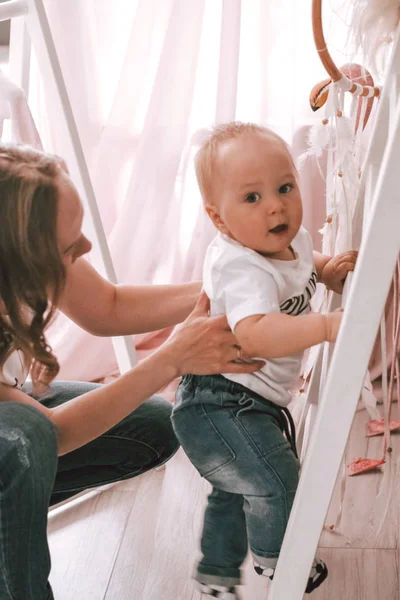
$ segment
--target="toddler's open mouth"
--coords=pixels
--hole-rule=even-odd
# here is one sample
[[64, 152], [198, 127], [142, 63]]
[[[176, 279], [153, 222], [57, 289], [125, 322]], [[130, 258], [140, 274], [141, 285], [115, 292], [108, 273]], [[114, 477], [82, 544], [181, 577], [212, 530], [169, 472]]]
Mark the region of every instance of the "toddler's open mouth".
[[268, 231], [271, 233], [277, 233], [277, 234], [285, 232], [288, 230], [288, 225], [286, 224], [281, 224]]

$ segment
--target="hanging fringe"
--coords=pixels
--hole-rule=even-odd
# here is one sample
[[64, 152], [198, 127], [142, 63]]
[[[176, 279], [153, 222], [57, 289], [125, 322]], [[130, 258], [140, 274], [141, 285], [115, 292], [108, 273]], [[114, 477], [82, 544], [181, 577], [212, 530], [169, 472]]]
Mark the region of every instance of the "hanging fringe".
[[[326, 179], [327, 183], [326, 201], [327, 205], [327, 218], [320, 231], [323, 237], [323, 253], [331, 255], [352, 249], [352, 222], [360, 186], [360, 178], [364, 155], [361, 143], [361, 135], [370, 109], [369, 100], [353, 96], [350, 109], [345, 115], [345, 93], [338, 83], [325, 83], [321, 90], [314, 90], [316, 108], [320, 107], [325, 99], [324, 115], [320, 122], [311, 128], [308, 139], [309, 148], [302, 157], [302, 161], [312, 156], [318, 160], [324, 153], [328, 154]], [[382, 429], [385, 434], [383, 454], [381, 459], [358, 458], [348, 465], [350, 475], [354, 475], [380, 467], [385, 462], [386, 446], [390, 436], [390, 430], [397, 427], [397, 422], [388, 420], [388, 409], [385, 410], [385, 418], [381, 426], [381, 419], [369, 374], [367, 373], [361, 395], [361, 399], [369, 414], [371, 424], [370, 431]], [[330, 526], [331, 530], [337, 529], [340, 524], [346, 484], [346, 460], [343, 464], [343, 471], [341, 481], [341, 505], [335, 524]], [[350, 71], [357, 66], [357, 76], [361, 76], [362, 67], [358, 65], [348, 65]], [[383, 343], [385, 343], [384, 334], [381, 334]], [[395, 361], [392, 369], [396, 368]]]
[[362, 401], [367, 411], [370, 418], [370, 422], [374, 420], [375, 421], [380, 421], [381, 417], [379, 410], [377, 407], [377, 399], [374, 393], [369, 371], [367, 371], [362, 390], [361, 395]]

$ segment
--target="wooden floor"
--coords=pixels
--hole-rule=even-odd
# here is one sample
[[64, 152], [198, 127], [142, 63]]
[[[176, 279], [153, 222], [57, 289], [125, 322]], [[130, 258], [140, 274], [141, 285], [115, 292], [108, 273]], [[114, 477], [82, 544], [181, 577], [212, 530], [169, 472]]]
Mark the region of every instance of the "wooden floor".
[[[57, 600], [200, 600], [199, 592], [195, 588], [191, 575], [197, 556], [200, 528], [209, 484], [200, 478], [180, 449], [164, 470], [151, 472], [135, 479], [91, 493], [52, 511], [49, 520], [49, 535], [52, 558], [51, 580]], [[399, 585], [400, 434], [392, 437], [393, 452], [390, 461], [381, 471], [346, 479], [341, 530], [338, 534], [327, 530], [321, 535], [319, 555], [328, 563], [330, 576], [325, 584], [310, 597], [314, 600], [400, 600]], [[364, 431], [367, 418], [365, 411], [357, 412], [347, 452], [348, 462], [359, 455], [378, 459], [382, 451], [382, 438], [365, 438]], [[249, 558], [245, 566], [245, 584], [242, 589], [243, 600], [267, 600], [267, 584], [265, 579], [254, 574]], [[327, 525], [335, 522], [339, 510], [341, 482], [339, 478], [326, 521]]]

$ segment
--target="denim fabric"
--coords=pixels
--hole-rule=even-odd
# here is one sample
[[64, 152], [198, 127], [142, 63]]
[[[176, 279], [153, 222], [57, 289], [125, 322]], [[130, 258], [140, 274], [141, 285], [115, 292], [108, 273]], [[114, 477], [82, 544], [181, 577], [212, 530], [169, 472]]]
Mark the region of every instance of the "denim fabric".
[[210, 482], [213, 487], [205, 513], [201, 543], [202, 557], [197, 568], [196, 580], [209, 584], [232, 585], [240, 583], [240, 567], [246, 556], [249, 547], [257, 563], [270, 567], [276, 564], [298, 482], [299, 462], [290, 444], [283, 434], [281, 409], [242, 386], [221, 376], [185, 376], [178, 389], [176, 402], [171, 419], [176, 435], [189, 458], [200, 474]]
[[[170, 423], [171, 405], [161, 397], [153, 396], [121, 422], [99, 438], [77, 450], [57, 459], [57, 443], [55, 426], [33, 406], [0, 401], [0, 600], [51, 600], [53, 596], [48, 581], [50, 569], [50, 558], [46, 534], [48, 506], [61, 501], [85, 489], [133, 477], [164, 463], [177, 451], [178, 445]], [[97, 387], [93, 384], [68, 382], [57, 382], [51, 386], [49, 394], [39, 401], [49, 407], [59, 405]], [[31, 393], [30, 386], [24, 386], [24, 392]]]

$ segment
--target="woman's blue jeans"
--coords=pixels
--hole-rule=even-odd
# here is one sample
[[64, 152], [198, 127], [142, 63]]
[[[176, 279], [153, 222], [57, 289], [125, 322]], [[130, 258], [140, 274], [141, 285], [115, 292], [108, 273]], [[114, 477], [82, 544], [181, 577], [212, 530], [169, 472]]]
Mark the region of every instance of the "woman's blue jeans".
[[[166, 462], [178, 450], [178, 444], [170, 423], [171, 405], [159, 396], [153, 396], [117, 425], [96, 440], [57, 459], [56, 427], [40, 412], [31, 406], [13, 402], [2, 402], [0, 397], [0, 600], [51, 600], [53, 596], [48, 581], [50, 569], [50, 558], [46, 532], [48, 507], [89, 488], [134, 477]], [[50, 391], [41, 402], [50, 408], [59, 405], [95, 388], [96, 384], [68, 382], [58, 382], [50, 386]], [[31, 393], [30, 387], [26, 386], [23, 391]]]
[[297, 486], [299, 473], [299, 463], [292, 446], [283, 434], [282, 413], [280, 408], [252, 393], [244, 387], [221, 376], [186, 376], [180, 384], [172, 417], [173, 427], [178, 439], [194, 466], [213, 486], [205, 513], [201, 543], [202, 557], [197, 567], [196, 580], [207, 584], [234, 585], [241, 583], [240, 568], [247, 554], [249, 546], [256, 563], [266, 567], [275, 567], [278, 557]]

